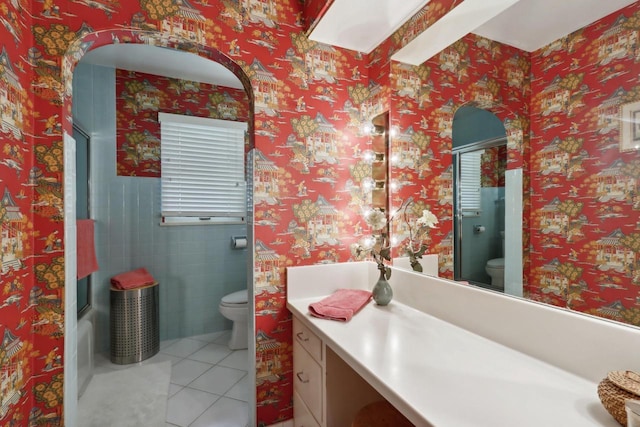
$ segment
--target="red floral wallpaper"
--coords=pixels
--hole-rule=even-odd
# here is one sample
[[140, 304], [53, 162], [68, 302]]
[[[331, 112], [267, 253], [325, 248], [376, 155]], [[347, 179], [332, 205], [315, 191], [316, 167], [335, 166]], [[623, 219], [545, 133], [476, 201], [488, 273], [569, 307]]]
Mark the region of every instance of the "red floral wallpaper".
[[621, 129], [626, 123], [620, 120], [620, 106], [640, 99], [640, 86], [637, 77], [640, 72], [640, 4], [636, 2], [630, 6], [551, 44], [532, 55], [532, 79], [531, 150], [531, 182], [531, 278], [528, 293], [530, 298], [640, 326], [640, 200], [637, 193], [640, 188], [640, 151], [620, 152]]
[[482, 187], [505, 187], [505, 174], [506, 168], [507, 150], [506, 146], [502, 145], [501, 146], [490, 148], [485, 150], [481, 157], [481, 183]]
[[440, 254], [440, 270], [446, 277], [451, 269], [451, 120], [457, 106], [471, 104], [492, 110], [505, 124], [509, 138], [507, 168], [523, 167], [527, 174], [524, 187], [530, 197], [525, 200], [525, 244], [527, 293], [530, 297], [638, 324], [638, 152], [618, 152], [619, 132], [616, 121], [620, 105], [640, 98], [637, 92], [638, 2], [532, 55], [470, 35], [417, 68], [389, 62], [389, 56], [458, 3], [453, 0], [434, 0], [367, 58], [357, 53], [314, 43], [303, 36], [303, 5], [296, 0], [123, 1], [115, 0], [25, 2], [0, 0], [0, 105], [2, 257], [0, 311], [1, 425], [63, 425], [64, 307], [63, 153], [62, 130], [70, 131], [72, 70], [85, 51], [110, 43], [145, 43], [192, 52], [224, 64], [240, 78], [247, 92], [249, 121], [256, 155], [254, 185], [256, 321], [258, 421], [267, 425], [292, 418], [291, 317], [285, 307], [285, 266], [350, 261], [349, 245], [364, 236], [361, 208], [371, 201], [364, 181], [371, 169], [365, 157], [369, 142], [360, 125], [374, 115], [390, 110], [392, 203], [396, 209], [405, 198], [413, 197], [417, 206], [432, 209], [440, 219], [440, 227], [430, 236], [429, 249]]
[[116, 90], [117, 174], [121, 176], [161, 177], [160, 154], [160, 127], [157, 113], [161, 112], [244, 122], [249, 122], [248, 100], [245, 91], [237, 89], [178, 79], [116, 69]]

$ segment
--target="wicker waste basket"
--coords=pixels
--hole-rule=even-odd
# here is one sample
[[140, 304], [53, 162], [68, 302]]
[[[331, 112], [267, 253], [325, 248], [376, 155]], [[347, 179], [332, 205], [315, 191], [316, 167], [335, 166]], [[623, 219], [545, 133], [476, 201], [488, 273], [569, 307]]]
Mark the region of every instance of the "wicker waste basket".
[[627, 417], [625, 405], [625, 400], [635, 400], [640, 399], [640, 374], [632, 371], [612, 371], [598, 384], [598, 395], [603, 405], [612, 416], [623, 426], [627, 427]]
[[136, 289], [122, 290], [111, 287], [110, 296], [110, 346], [111, 362], [118, 364], [126, 364], [140, 362], [158, 353], [159, 349], [159, 286], [157, 282], [153, 284]]

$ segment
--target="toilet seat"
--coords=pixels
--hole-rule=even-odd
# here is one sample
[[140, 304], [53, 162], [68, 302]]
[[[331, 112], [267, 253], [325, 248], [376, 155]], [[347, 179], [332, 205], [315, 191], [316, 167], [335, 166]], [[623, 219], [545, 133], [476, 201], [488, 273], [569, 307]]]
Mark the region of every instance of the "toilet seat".
[[248, 301], [248, 290], [241, 290], [232, 293], [225, 296], [221, 299], [221, 304], [227, 306], [236, 306], [247, 305]]
[[488, 260], [486, 266], [490, 268], [501, 269], [499, 268], [504, 268], [504, 258], [494, 258], [496, 259], [492, 259]]

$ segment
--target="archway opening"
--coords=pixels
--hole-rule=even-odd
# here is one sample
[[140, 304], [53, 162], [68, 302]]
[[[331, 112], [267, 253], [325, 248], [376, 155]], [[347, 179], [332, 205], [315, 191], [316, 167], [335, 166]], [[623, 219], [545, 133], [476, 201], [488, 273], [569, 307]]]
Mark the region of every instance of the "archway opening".
[[[179, 40], [163, 40], [163, 48], [144, 45], [155, 39], [155, 45], [163, 36], [159, 34], [151, 35], [147, 32], [115, 31], [89, 34], [75, 45], [81, 51], [71, 49], [74, 53], [66, 55], [64, 62], [64, 80], [67, 90], [64, 97], [63, 108], [67, 114], [63, 114], [63, 129], [70, 130], [72, 123], [71, 114], [74, 100], [73, 91], [73, 73], [84, 56], [90, 57], [98, 48], [113, 49], [116, 53], [118, 47], [133, 48], [139, 47], [152, 48], [163, 54], [175, 55], [172, 61], [165, 61], [166, 64], [179, 64], [183, 66], [185, 58], [207, 64], [205, 75], [215, 73], [208, 65], [214, 65], [235, 77], [240, 89], [245, 91], [248, 102], [248, 141], [246, 148], [248, 162], [252, 159], [250, 154], [254, 146], [253, 92], [248, 78], [240, 66], [215, 49], [186, 43]], [[65, 355], [72, 355], [76, 350], [71, 347], [79, 335], [74, 311], [68, 309], [65, 325]], [[78, 391], [76, 384], [65, 384], [65, 417], [75, 417], [77, 408], [75, 403]], [[253, 274], [252, 257], [246, 256], [246, 264], [244, 268], [246, 275], [246, 287], [249, 291], [249, 312], [253, 313]], [[246, 251], [249, 255], [252, 251], [252, 206], [248, 206], [248, 213], [243, 233], [233, 233], [246, 235], [248, 244]], [[65, 266], [75, 265], [75, 246], [75, 241], [68, 240], [64, 242], [65, 254]], [[255, 419], [255, 376], [250, 376], [249, 420]], [[67, 275], [65, 294], [68, 307], [74, 303], [75, 293], [70, 289], [75, 286], [75, 278], [68, 279], [72, 275]], [[65, 365], [65, 378], [76, 378], [78, 374], [76, 362], [69, 356]], [[250, 315], [249, 324], [249, 353], [255, 355], [254, 337], [254, 317]], [[69, 179], [65, 179], [65, 201], [74, 200], [76, 188]], [[75, 155], [72, 150], [73, 142], [68, 137], [70, 131], [65, 131], [65, 159]], [[72, 235], [71, 231], [75, 226], [74, 221], [65, 221], [65, 235]], [[211, 298], [207, 303], [211, 311], [217, 311], [218, 299]], [[65, 174], [76, 175], [72, 162], [67, 161]], [[125, 39], [139, 44], [119, 45], [111, 43]], [[247, 174], [247, 187], [250, 192], [253, 185], [251, 175]], [[83, 46], [91, 46], [91, 50], [82, 51]], [[189, 76], [182, 79], [194, 81], [194, 77]], [[203, 66], [197, 66], [198, 71], [203, 72]], [[131, 55], [116, 55], [124, 57], [131, 57]], [[113, 62], [112, 67], [116, 68], [117, 64]], [[171, 77], [181, 78], [180, 74]], [[222, 87], [226, 83], [219, 83]], [[250, 357], [251, 362], [256, 359]]]

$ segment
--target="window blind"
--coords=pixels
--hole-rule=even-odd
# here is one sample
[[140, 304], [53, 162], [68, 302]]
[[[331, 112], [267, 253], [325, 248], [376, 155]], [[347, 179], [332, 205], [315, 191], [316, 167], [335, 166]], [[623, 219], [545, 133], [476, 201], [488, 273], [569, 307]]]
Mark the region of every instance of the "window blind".
[[481, 209], [481, 157], [484, 150], [480, 150], [461, 154], [460, 161], [460, 202], [463, 215], [477, 215]]
[[246, 123], [164, 113], [159, 113], [158, 117], [161, 127], [161, 211], [163, 217], [194, 217], [206, 220], [216, 217], [230, 217], [242, 220], [246, 215], [246, 185], [244, 171], [244, 152]]

